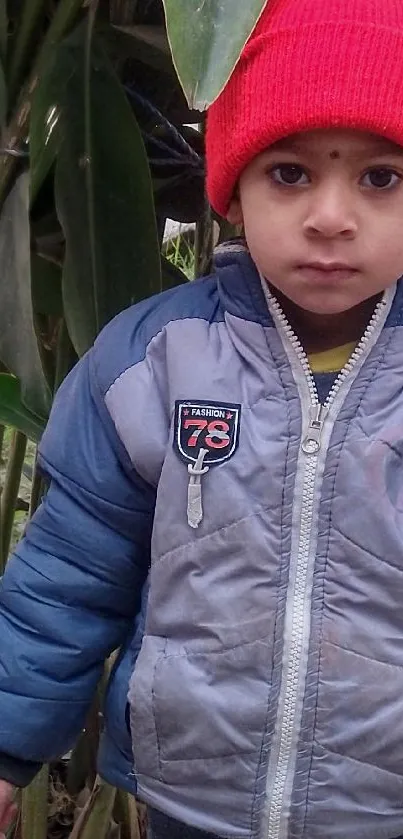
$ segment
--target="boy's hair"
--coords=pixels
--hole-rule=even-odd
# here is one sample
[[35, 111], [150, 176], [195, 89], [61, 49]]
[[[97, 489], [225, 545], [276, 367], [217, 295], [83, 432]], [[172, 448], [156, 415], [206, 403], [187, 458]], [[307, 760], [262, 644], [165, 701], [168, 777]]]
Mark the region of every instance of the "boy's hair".
[[374, 132], [403, 146], [403, 0], [269, 0], [226, 87], [209, 110], [207, 124], [207, 188], [211, 204], [222, 215], [226, 215], [236, 182], [245, 166], [258, 154], [277, 140], [296, 132], [321, 128], [342, 127]]

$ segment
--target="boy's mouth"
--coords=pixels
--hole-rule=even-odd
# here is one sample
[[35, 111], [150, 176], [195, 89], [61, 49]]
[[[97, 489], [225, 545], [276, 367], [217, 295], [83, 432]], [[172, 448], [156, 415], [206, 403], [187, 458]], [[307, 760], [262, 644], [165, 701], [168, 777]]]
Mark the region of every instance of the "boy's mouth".
[[318, 262], [303, 263], [297, 266], [299, 271], [309, 280], [323, 282], [341, 281], [349, 279], [358, 272], [356, 268], [346, 263], [338, 262]]
[[343, 270], [350, 271], [357, 270], [349, 264], [340, 262], [322, 262], [316, 261], [300, 265], [300, 267], [306, 268], [311, 268], [327, 272], [328, 271]]

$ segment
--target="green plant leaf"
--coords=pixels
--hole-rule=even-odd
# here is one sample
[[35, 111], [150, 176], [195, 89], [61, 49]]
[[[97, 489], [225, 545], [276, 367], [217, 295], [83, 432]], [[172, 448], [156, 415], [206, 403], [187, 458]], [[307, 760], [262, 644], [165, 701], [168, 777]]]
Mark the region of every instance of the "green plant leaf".
[[19, 378], [21, 383], [21, 399], [29, 410], [41, 417], [47, 416], [50, 402], [50, 395], [43, 372], [33, 320], [31, 293], [30, 250], [30, 236], [28, 210], [29, 198], [28, 174], [22, 174], [16, 182], [4, 205], [0, 218], [0, 263], [2, 270], [0, 289], [0, 359], [6, 365], [7, 369]]
[[0, 129], [4, 129], [6, 123], [7, 113], [7, 99], [8, 99], [6, 82], [3, 64], [0, 58]]
[[8, 28], [7, 5], [7, 0], [0, 0], [0, 57], [4, 67], [7, 51]]
[[8, 97], [6, 80], [5, 75], [6, 58], [7, 50], [8, 26], [7, 9], [6, 0], [0, 0], [0, 129], [4, 129], [7, 117], [7, 109]]
[[61, 282], [62, 278], [61, 266], [41, 257], [35, 253], [31, 253], [31, 282], [32, 300], [36, 330], [43, 372], [50, 388], [53, 392], [56, 384], [55, 379], [58, 364], [58, 338], [62, 329], [63, 317], [63, 306]]
[[40, 188], [44, 182], [55, 160], [61, 139], [59, 119], [66, 95], [66, 88], [74, 72], [70, 53], [61, 42], [50, 55], [45, 70], [40, 77], [32, 98], [30, 122], [30, 168], [31, 182], [30, 186], [31, 202], [34, 202]]
[[[46, 71], [50, 57], [54, 53], [56, 46], [66, 31], [73, 23], [82, 10], [83, 0], [59, 0], [54, 6], [52, 17], [47, 30], [41, 41], [40, 49], [29, 77], [19, 94], [18, 105], [13, 114], [8, 129], [8, 136], [13, 139], [14, 146], [17, 148], [24, 145], [28, 138], [32, 98], [39, 80]], [[0, 168], [0, 204], [2, 205], [6, 196], [15, 177], [15, 172], [19, 170], [20, 160], [8, 154]], [[28, 4], [30, 0], [25, 0]]]
[[49, 768], [45, 765], [27, 788], [22, 792], [22, 806], [21, 831], [22, 839], [46, 839], [47, 834], [48, 802]]
[[106, 29], [103, 35], [109, 44], [116, 44], [115, 50], [121, 56], [129, 56], [150, 66], [170, 74], [175, 74], [172, 62], [165, 26], [139, 25], [121, 26], [117, 25]]
[[20, 385], [18, 379], [14, 376], [10, 374], [0, 373], [0, 422], [5, 425], [8, 425], [24, 433], [27, 437], [35, 442], [39, 441], [45, 428], [46, 420], [39, 417], [34, 414], [25, 407], [21, 400]]
[[14, 38], [7, 72], [10, 102], [14, 102], [18, 95], [26, 66], [32, 61], [32, 53], [35, 48], [35, 40], [38, 44], [38, 30], [40, 26], [41, 20], [45, 13], [46, 0], [25, 0], [19, 17], [18, 28], [17, 32]]
[[102, 327], [119, 311], [161, 289], [160, 260], [150, 173], [141, 134], [123, 89], [99, 43], [87, 35], [86, 25], [82, 25], [59, 47], [67, 52], [63, 60], [64, 69], [70, 61], [69, 79], [60, 111], [60, 130], [62, 139], [57, 157], [55, 180], [56, 207], [66, 240], [66, 253], [62, 282], [65, 318], [74, 347], [80, 356], [87, 350]]
[[144, 839], [147, 833], [145, 805], [139, 802], [130, 794], [118, 789], [115, 803], [114, 814], [114, 819], [121, 828], [121, 833], [117, 834], [123, 838], [124, 836], [131, 839]]
[[244, 46], [268, 0], [201, 0], [163, 0], [167, 24], [168, 37], [176, 70], [190, 107], [203, 110], [215, 100], [228, 80]]
[[69, 839], [99, 839], [107, 839], [110, 830], [112, 814], [116, 796], [116, 789], [98, 779], [95, 784], [90, 797], [78, 818], [70, 835]]

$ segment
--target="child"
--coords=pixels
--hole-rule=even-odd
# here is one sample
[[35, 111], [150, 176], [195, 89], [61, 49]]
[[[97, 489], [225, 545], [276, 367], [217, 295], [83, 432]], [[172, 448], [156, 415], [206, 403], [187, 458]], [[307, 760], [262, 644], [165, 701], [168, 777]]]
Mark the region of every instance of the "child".
[[122, 647], [106, 698], [106, 727], [98, 766], [103, 777], [148, 802], [154, 839], [267, 839], [391, 839], [403, 833], [403, 291], [399, 277], [403, 271], [403, 4], [397, 0], [270, 0], [228, 84], [209, 112], [207, 147], [209, 197], [216, 210], [245, 229], [245, 240], [221, 249], [214, 275], [156, 297], [122, 313], [105, 330], [60, 390], [41, 448], [41, 463], [52, 484], [9, 564], [1, 584], [0, 725], [1, 826], [10, 817], [11, 785], [27, 785], [42, 763], [70, 748], [82, 725], [106, 656]]

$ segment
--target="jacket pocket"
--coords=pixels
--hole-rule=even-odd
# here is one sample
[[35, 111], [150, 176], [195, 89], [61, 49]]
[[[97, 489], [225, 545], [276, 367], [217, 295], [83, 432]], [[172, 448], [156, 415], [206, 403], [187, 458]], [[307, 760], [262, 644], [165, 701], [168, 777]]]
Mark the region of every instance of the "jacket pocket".
[[136, 773], [162, 780], [158, 740], [153, 711], [155, 670], [164, 652], [166, 643], [165, 639], [153, 636], [144, 636], [141, 649], [133, 672], [130, 679], [128, 697], [130, 708], [130, 727], [132, 738], [133, 754]]
[[268, 678], [271, 671], [271, 657], [268, 642], [257, 640], [228, 649], [189, 650], [160, 638], [146, 636], [130, 685], [131, 722], [136, 769], [140, 773], [171, 783], [185, 783], [191, 762], [218, 761], [244, 755], [259, 754], [265, 730], [269, 691]]

